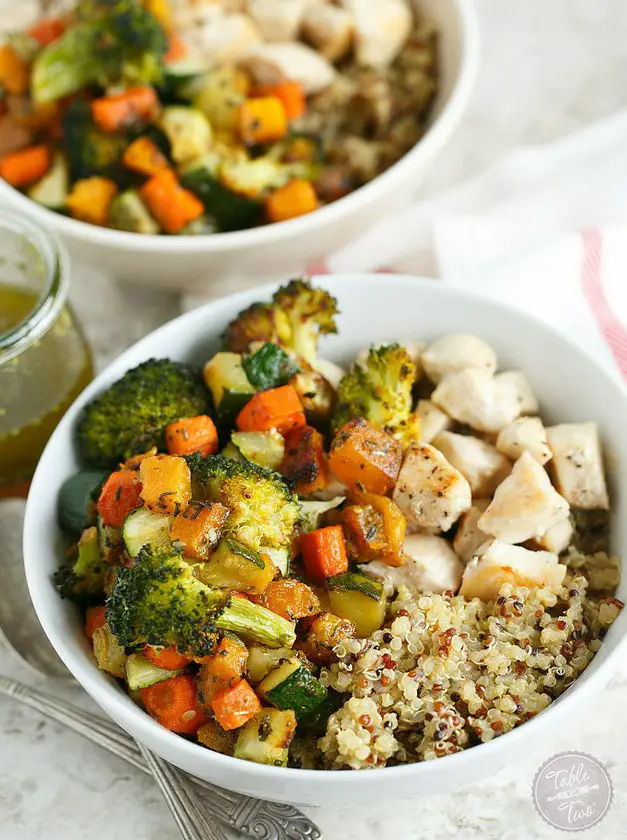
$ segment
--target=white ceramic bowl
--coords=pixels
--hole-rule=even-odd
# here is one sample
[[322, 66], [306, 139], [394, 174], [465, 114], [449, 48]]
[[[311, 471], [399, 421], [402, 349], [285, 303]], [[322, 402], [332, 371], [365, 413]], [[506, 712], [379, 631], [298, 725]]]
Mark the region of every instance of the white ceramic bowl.
[[[153, 356], [203, 363], [216, 349], [225, 324], [253, 300], [270, 297], [272, 286], [220, 300], [193, 311], [160, 328], [127, 351], [87, 388], [63, 419], [44, 452], [32, 484], [26, 514], [24, 548], [27, 577], [31, 595], [43, 628], [63, 661], [86, 690], [119, 725], [169, 761], [206, 780], [254, 796], [300, 804], [347, 805], [438, 792], [476, 780], [516, 761], [536, 741], [562, 724], [568, 711], [609, 680], [627, 633], [627, 609], [611, 627], [603, 647], [583, 676], [550, 708], [521, 727], [485, 745], [430, 762], [369, 772], [319, 772], [261, 766], [214, 753], [165, 730], [135, 705], [113, 679], [98, 670], [75, 609], [57, 596], [50, 577], [60, 561], [60, 538], [55, 519], [56, 498], [61, 483], [78, 469], [71, 435], [82, 406], [131, 367]], [[623, 431], [627, 414], [627, 395], [607, 373], [552, 329], [512, 309], [472, 294], [458, 291], [432, 281], [393, 275], [351, 275], [321, 278], [319, 283], [337, 295], [340, 305], [339, 334], [322, 340], [321, 356], [347, 364], [365, 344], [402, 338], [432, 339], [446, 332], [474, 331], [497, 348], [501, 368], [517, 367], [528, 375], [548, 421], [598, 420], [609, 458], [613, 505], [613, 549], [627, 557], [627, 490], [616, 479], [627, 467], [627, 437]], [[626, 580], [618, 593], [625, 600]]]
[[245, 279], [254, 277], [258, 284], [301, 274], [311, 265], [352, 240], [386, 213], [409, 203], [422, 179], [451, 135], [465, 109], [476, 74], [478, 51], [477, 28], [473, 0], [416, 0], [417, 4], [436, 23], [440, 36], [440, 90], [429, 130], [411, 152], [375, 180], [352, 194], [310, 215], [291, 221], [240, 232], [196, 237], [144, 236], [96, 227], [55, 213], [35, 203], [0, 180], [0, 204], [5, 203], [32, 217], [61, 236], [73, 257], [119, 278], [180, 291], [212, 291], [222, 295], [253, 284]]

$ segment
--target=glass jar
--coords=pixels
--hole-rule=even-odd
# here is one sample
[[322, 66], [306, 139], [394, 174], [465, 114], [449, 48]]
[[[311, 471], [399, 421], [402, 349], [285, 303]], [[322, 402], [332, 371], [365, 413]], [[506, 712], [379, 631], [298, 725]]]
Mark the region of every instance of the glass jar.
[[0, 213], [0, 496], [25, 495], [37, 462], [49, 437], [66, 410], [93, 376], [91, 353], [83, 334], [67, 302], [70, 275], [68, 255], [55, 239], [15, 213]]

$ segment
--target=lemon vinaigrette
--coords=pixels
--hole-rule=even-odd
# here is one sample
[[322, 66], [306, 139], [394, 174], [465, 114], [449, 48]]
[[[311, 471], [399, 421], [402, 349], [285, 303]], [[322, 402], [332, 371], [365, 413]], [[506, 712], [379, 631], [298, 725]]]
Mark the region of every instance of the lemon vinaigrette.
[[81, 330], [66, 302], [69, 280], [68, 259], [52, 238], [27, 222], [14, 216], [0, 216], [0, 496], [24, 493], [48, 438], [73, 400], [92, 378], [91, 355]]

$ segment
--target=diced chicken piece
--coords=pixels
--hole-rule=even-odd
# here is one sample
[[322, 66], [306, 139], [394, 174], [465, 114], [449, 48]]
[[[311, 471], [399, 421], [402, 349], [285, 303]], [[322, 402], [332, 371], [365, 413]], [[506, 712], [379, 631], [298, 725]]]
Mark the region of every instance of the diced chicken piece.
[[430, 530], [448, 531], [463, 512], [471, 507], [471, 491], [470, 486], [462, 474], [452, 466], [438, 450], [427, 443], [409, 446], [392, 497], [411, 525]]
[[482, 339], [472, 334], [465, 334], [461, 333], [443, 336], [431, 344], [422, 355], [422, 363], [426, 374], [437, 385], [445, 376], [471, 368], [483, 371], [492, 375], [497, 369], [497, 358], [494, 349]]
[[348, 10], [353, 16], [355, 28], [355, 56], [358, 65], [363, 67], [386, 68], [393, 62], [407, 42], [413, 23], [413, 14], [405, 0], [341, 0], [339, 5]]
[[451, 418], [429, 400], [419, 400], [416, 410], [416, 413], [420, 419], [421, 441], [425, 443], [431, 443], [433, 439], [441, 432], [447, 430], [452, 424]]
[[354, 29], [354, 22], [352, 14], [345, 9], [331, 5], [314, 3], [310, 5], [305, 14], [303, 21], [303, 34], [309, 43], [321, 54], [331, 62], [336, 62], [345, 56], [352, 44]]
[[41, 4], [35, 0], [20, 0], [20, 2], [8, 2], [1, 7], [2, 33], [20, 32], [34, 25], [41, 16]]
[[262, 41], [260, 33], [250, 18], [244, 14], [231, 14], [218, 16], [208, 21], [199, 31], [195, 40], [202, 47], [204, 61], [208, 61], [211, 65], [216, 66], [226, 63], [240, 61], [248, 55], [255, 49], [261, 47]]
[[490, 499], [475, 499], [471, 508], [460, 517], [457, 530], [453, 542], [453, 548], [456, 553], [464, 563], [470, 562], [480, 546], [486, 542], [486, 535], [478, 527], [478, 520], [489, 505]]
[[566, 550], [571, 543], [574, 532], [574, 528], [570, 518], [568, 518], [548, 529], [545, 534], [540, 537], [534, 539], [532, 542], [533, 547], [559, 554]]
[[548, 588], [555, 592], [561, 587], [566, 573], [566, 566], [559, 563], [557, 555], [550, 552], [532, 551], [522, 547], [491, 540], [480, 547], [477, 554], [465, 568], [461, 588], [459, 594], [469, 599], [476, 597], [484, 601], [488, 601], [496, 599], [503, 584], [509, 583], [530, 588]]
[[336, 391], [339, 386], [339, 384], [346, 372], [342, 367], [329, 360], [318, 358], [315, 363], [314, 367], [331, 385]]
[[360, 567], [365, 574], [383, 581], [386, 585], [386, 590], [396, 590], [404, 584], [409, 590], [415, 593], [429, 592], [440, 593], [450, 590], [457, 592], [461, 583], [464, 566], [453, 550], [450, 543], [444, 538], [419, 534], [407, 536], [404, 542], [405, 562], [402, 567], [391, 567], [378, 561], [365, 564]]
[[609, 509], [609, 499], [604, 470], [601, 446], [597, 423], [590, 422], [577, 424], [561, 424], [547, 429], [548, 444], [553, 454], [551, 467], [557, 488], [574, 508], [585, 509]]
[[454, 419], [470, 426], [477, 431], [496, 434], [520, 415], [520, 407], [511, 389], [507, 388], [502, 392], [497, 388], [496, 379], [487, 371], [469, 368], [456, 373], [452, 373], [445, 376], [431, 395], [431, 400]]
[[526, 451], [515, 464], [511, 473], [496, 490], [493, 500], [478, 522], [479, 528], [486, 533], [506, 543], [521, 543], [533, 538], [543, 536], [549, 529], [568, 518], [569, 514], [569, 504], [553, 487], [546, 470]]
[[309, 0], [248, 0], [248, 12], [260, 31], [264, 40], [269, 42], [292, 41], [297, 40]]
[[336, 71], [331, 63], [309, 46], [301, 43], [275, 43], [262, 45], [253, 50], [244, 62], [259, 85], [274, 85], [287, 80], [299, 82], [307, 95], [318, 93], [332, 84], [336, 76]]
[[511, 461], [493, 446], [473, 436], [456, 434], [448, 431], [443, 431], [433, 439], [432, 445], [439, 449], [449, 462], [464, 475], [470, 485], [473, 497], [491, 496], [496, 489], [511, 471], [512, 467]]
[[542, 465], [546, 463], [553, 457], [547, 441], [547, 433], [541, 419], [537, 417], [520, 417], [502, 429], [497, 438], [496, 448], [513, 460], [517, 460], [523, 452], [529, 452], [535, 460]]
[[348, 487], [336, 477], [333, 473], [329, 473], [328, 481], [324, 488], [312, 494], [312, 498], [321, 501], [329, 501], [340, 496], [348, 496]]
[[497, 390], [503, 399], [512, 400], [519, 406], [519, 414], [523, 415], [534, 414], [538, 412], [539, 408], [538, 402], [526, 377], [522, 372], [516, 371], [508, 371], [496, 375], [494, 379]]

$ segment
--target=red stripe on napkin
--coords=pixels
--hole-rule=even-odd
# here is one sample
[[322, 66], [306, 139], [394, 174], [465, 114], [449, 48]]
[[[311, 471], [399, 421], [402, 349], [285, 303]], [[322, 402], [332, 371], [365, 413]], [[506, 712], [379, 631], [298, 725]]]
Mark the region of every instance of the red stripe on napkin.
[[329, 267], [324, 259], [321, 259], [309, 265], [307, 271], [307, 275], [312, 276], [319, 275], [323, 275], [331, 273]]
[[623, 377], [627, 381], [627, 331], [621, 321], [615, 316], [610, 307], [604, 291], [602, 279], [603, 242], [601, 233], [597, 230], [589, 230], [582, 233], [584, 257], [581, 280], [584, 294], [599, 328], [609, 347]]

